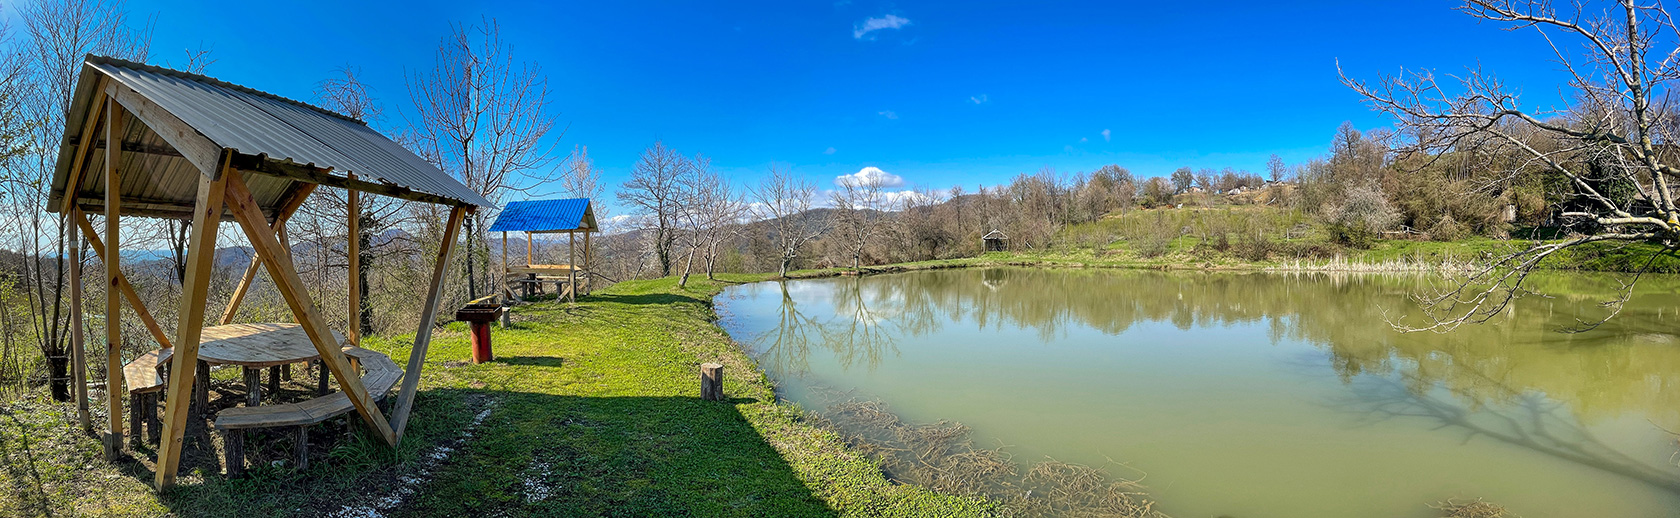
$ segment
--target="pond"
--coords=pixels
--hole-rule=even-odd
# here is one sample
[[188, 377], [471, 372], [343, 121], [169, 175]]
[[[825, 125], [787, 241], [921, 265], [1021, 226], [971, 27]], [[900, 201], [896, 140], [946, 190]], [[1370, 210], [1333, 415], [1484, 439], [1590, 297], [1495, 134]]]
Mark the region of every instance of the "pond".
[[1428, 503], [1483, 498], [1527, 518], [1598, 516], [1661, 517], [1680, 515], [1680, 478], [1675, 431], [1680, 427], [1680, 278], [1646, 277], [1617, 317], [1589, 332], [1560, 332], [1608, 315], [1601, 302], [1617, 296], [1616, 277], [1550, 273], [1530, 279], [1538, 293], [1521, 299], [1493, 321], [1444, 333], [1398, 333], [1388, 322], [1417, 316], [1411, 297], [1440, 286], [1430, 277], [1002, 268], [933, 271], [748, 284], [729, 288], [716, 300], [723, 326], [771, 375], [782, 397], [819, 413], [843, 401], [878, 401], [906, 423], [950, 421], [966, 425], [973, 445], [1003, 450], [1020, 466], [1047, 459], [1098, 467], [1117, 477], [1139, 479], [1164, 513], [1177, 517], [1314, 518], [1440, 516]]

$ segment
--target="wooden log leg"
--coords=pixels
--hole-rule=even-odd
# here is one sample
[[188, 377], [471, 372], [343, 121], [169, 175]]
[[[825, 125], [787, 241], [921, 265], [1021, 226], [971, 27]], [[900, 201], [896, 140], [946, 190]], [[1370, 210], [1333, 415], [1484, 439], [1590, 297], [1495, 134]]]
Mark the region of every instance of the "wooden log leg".
[[160, 439], [162, 432], [158, 415], [158, 406], [159, 392], [152, 392], [143, 395], [143, 417], [146, 422], [147, 436], [149, 442], [156, 444]]
[[274, 366], [269, 368], [268, 386], [267, 391], [273, 396], [277, 396], [279, 392], [280, 382], [280, 366]]
[[318, 377], [316, 391], [318, 396], [323, 396], [329, 393], [329, 389], [328, 385], [330, 377], [330, 374], [323, 362], [317, 361], [315, 362]]
[[285, 381], [292, 381], [292, 364], [287, 364], [280, 367], [281, 379]]
[[193, 394], [192, 403], [196, 406], [197, 410], [193, 415], [197, 418], [201, 418], [203, 411], [207, 408], [209, 393], [212, 381], [208, 362], [199, 360], [196, 366], [196, 380], [193, 389]]
[[296, 469], [302, 471], [308, 469], [308, 425], [296, 427], [295, 432], [294, 453], [295, 457]]
[[703, 400], [720, 401], [725, 400], [723, 389], [723, 365], [715, 363], [705, 363], [700, 366], [701, 370], [701, 395]]
[[240, 429], [223, 430], [224, 444], [224, 470], [228, 478], [235, 478], [243, 476], [245, 471], [244, 446], [244, 430]]
[[140, 433], [143, 417], [142, 410], [145, 394], [141, 393], [130, 393], [129, 412], [129, 438], [131, 443], [137, 443], [143, 439]]
[[262, 390], [260, 378], [260, 369], [249, 367], [243, 367], [243, 378], [247, 391], [247, 399], [246, 406], [251, 407], [255, 407], [260, 405]]

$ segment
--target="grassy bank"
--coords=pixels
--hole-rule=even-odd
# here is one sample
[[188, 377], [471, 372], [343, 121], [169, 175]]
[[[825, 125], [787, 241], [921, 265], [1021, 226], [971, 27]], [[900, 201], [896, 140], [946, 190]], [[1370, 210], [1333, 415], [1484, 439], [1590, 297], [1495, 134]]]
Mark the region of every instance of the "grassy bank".
[[[885, 480], [877, 464], [848, 449], [837, 435], [803, 421], [801, 410], [776, 403], [769, 381], [712, 321], [709, 297], [726, 284], [696, 279], [684, 290], [667, 279], [623, 283], [570, 304], [550, 302], [520, 307], [513, 328], [495, 331], [497, 361], [470, 365], [465, 329], [453, 323], [437, 336], [430, 353], [408, 438], [395, 452], [332, 423], [314, 428], [312, 442], [322, 447], [306, 472], [269, 464], [289, 454], [283, 435], [249, 441], [259, 460], [248, 478], [230, 481], [216, 474], [213, 451], [202, 452], [186, 467], [182, 487], [161, 496], [150, 491], [150, 465], [134, 459], [113, 465], [100, 461], [97, 441], [74, 431], [72, 409], [33, 398], [0, 405], [1, 515], [224, 516], [467, 516], [959, 516], [995, 514], [998, 510], [984, 501], [942, 495]], [[708, 360], [725, 364], [727, 403], [699, 401], [697, 365]], [[369, 339], [366, 345], [404, 361], [407, 339]], [[727, 282], [747, 282], [760, 277], [728, 275]]]

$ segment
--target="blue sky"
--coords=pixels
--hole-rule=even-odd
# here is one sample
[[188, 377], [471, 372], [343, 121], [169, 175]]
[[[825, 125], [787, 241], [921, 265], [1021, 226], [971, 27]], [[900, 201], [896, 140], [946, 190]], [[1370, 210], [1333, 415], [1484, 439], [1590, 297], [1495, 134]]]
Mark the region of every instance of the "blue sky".
[[403, 74], [428, 67], [449, 23], [498, 19], [517, 59], [538, 62], [547, 73], [559, 122], [566, 130], [557, 150], [585, 145], [610, 186], [623, 181], [640, 151], [658, 139], [685, 153], [703, 153], [738, 183], [754, 180], [774, 161], [822, 183], [871, 165], [903, 178], [907, 186], [994, 185], [1046, 166], [1073, 173], [1116, 162], [1143, 176], [1163, 175], [1180, 166], [1261, 170], [1272, 152], [1293, 164], [1323, 154], [1334, 128], [1346, 120], [1365, 130], [1388, 125], [1337, 82], [1336, 61], [1355, 77], [1371, 78], [1407, 65], [1452, 73], [1480, 64], [1526, 92], [1529, 104], [1557, 107], [1561, 77], [1535, 32], [1504, 32], [1452, 10], [1454, 2], [978, 2], [944, 3], [853, 1], [664, 4], [655, 2], [324, 2], [281, 6], [252, 2], [130, 0], [130, 11], [155, 19], [152, 63], [181, 65], [188, 47], [212, 49], [212, 76], [307, 101], [315, 84], [345, 65], [359, 67], [388, 113], [379, 128], [393, 130], [412, 109]]

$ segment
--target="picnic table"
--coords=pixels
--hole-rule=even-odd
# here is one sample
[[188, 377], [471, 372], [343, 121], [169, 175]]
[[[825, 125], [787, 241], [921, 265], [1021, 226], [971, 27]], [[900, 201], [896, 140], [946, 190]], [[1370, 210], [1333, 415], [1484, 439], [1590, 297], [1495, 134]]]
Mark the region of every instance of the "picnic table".
[[[260, 381], [262, 368], [270, 369], [269, 392], [278, 391], [283, 367], [319, 359], [320, 355], [300, 325], [293, 323], [252, 323], [248, 324], [231, 324], [204, 328], [201, 337], [199, 359], [211, 365], [235, 365], [243, 367], [247, 390], [247, 406], [259, 406], [263, 392]], [[341, 344], [345, 341], [343, 335], [334, 331], [334, 339]]]

